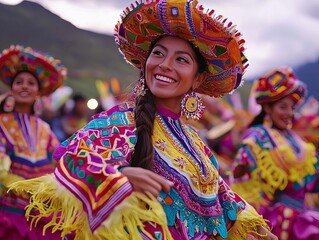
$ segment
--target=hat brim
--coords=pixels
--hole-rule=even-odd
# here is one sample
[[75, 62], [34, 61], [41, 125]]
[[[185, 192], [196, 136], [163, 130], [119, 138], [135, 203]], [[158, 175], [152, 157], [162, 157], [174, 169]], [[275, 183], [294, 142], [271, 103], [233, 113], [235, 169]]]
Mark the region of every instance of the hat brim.
[[31, 72], [32, 74], [36, 76], [39, 82], [41, 95], [48, 95], [54, 91], [61, 86], [66, 78], [67, 72], [66, 68], [62, 65], [60, 61], [44, 53], [34, 50], [30, 47], [24, 48], [21, 46], [12, 46], [9, 48], [4, 50], [0, 56], [0, 78], [5, 84], [10, 86], [13, 80], [17, 73], [25, 71]]
[[197, 5], [197, 1], [179, 0], [159, 0], [155, 1], [141, 2], [126, 9], [123, 14], [121, 19], [115, 27], [115, 40], [119, 47], [120, 51], [126, 60], [135, 67], [141, 69], [143, 68], [151, 45], [154, 40], [161, 36], [166, 35], [176, 36], [188, 41], [198, 48], [200, 52], [206, 60], [207, 64], [207, 78], [196, 91], [211, 96], [218, 97], [230, 92], [240, 86], [245, 69], [248, 66], [246, 57], [243, 53], [244, 49], [243, 45], [245, 41], [240, 39], [241, 35], [235, 28], [233, 24], [220, 15], [215, 15], [213, 10], [205, 14], [202, 6]]
[[206, 137], [208, 140], [212, 140], [217, 139], [223, 136], [228, 133], [235, 127], [236, 123], [236, 121], [234, 120], [229, 120], [229, 121], [217, 125], [208, 130]]
[[268, 73], [263, 77], [257, 80], [254, 84], [254, 93], [257, 104], [263, 104], [277, 101], [287, 96], [291, 96], [291, 97], [296, 104], [306, 97], [307, 93], [307, 88], [305, 84], [298, 79], [291, 68], [287, 67], [278, 68], [273, 70]]

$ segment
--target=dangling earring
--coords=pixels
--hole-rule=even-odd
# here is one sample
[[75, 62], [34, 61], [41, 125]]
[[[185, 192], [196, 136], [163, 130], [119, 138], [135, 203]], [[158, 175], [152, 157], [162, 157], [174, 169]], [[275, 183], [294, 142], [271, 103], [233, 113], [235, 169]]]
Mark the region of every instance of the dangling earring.
[[4, 103], [3, 108], [4, 112], [12, 112], [14, 110], [15, 104], [15, 98], [13, 96], [9, 95], [4, 101]]
[[273, 124], [271, 117], [270, 118], [269, 114], [266, 114], [263, 120], [263, 125], [270, 128], [274, 125]]
[[145, 80], [143, 77], [139, 79], [137, 84], [134, 88], [133, 95], [135, 97], [140, 96], [144, 96], [146, 92], [147, 89], [145, 87]]
[[194, 119], [199, 120], [202, 116], [205, 109], [205, 107], [203, 103], [203, 101], [200, 97], [196, 95], [196, 93], [192, 91], [191, 93], [186, 93], [184, 97], [181, 102], [181, 106], [182, 114], [185, 115], [187, 119]]
[[36, 99], [33, 105], [34, 114], [39, 116], [40, 115], [42, 114], [43, 108], [42, 102], [40, 98], [40, 97]]

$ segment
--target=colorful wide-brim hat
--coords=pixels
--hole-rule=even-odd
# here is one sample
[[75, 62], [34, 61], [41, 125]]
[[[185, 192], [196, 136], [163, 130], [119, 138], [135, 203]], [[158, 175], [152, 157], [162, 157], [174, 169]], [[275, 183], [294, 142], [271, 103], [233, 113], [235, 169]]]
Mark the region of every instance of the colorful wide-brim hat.
[[141, 69], [144, 65], [152, 42], [159, 37], [163, 35], [177, 36], [190, 42], [198, 48], [200, 52], [206, 60], [208, 66], [206, 79], [200, 87], [195, 90], [196, 92], [216, 97], [221, 96], [232, 91], [241, 85], [243, 75], [246, 68], [248, 66], [246, 57], [243, 53], [244, 49], [243, 45], [245, 41], [239, 37], [242, 35], [236, 30], [234, 25], [221, 15], [216, 15], [213, 10], [208, 10], [204, 12], [204, 8], [196, 1], [188, 0], [140, 0], [124, 10], [120, 20], [115, 28], [115, 40], [119, 47], [120, 51], [128, 62], [137, 68]]
[[10, 86], [13, 80], [17, 73], [24, 71], [30, 72], [35, 75], [38, 79], [40, 86], [40, 91], [41, 95], [48, 95], [54, 91], [62, 85], [67, 75], [67, 71], [65, 67], [61, 64], [60, 60], [55, 59], [51, 56], [42, 52], [35, 50], [30, 47], [25, 48], [21, 46], [17, 45], [6, 49], [0, 55], [0, 79], [6, 84]]
[[307, 90], [305, 84], [298, 79], [291, 68], [287, 67], [278, 68], [273, 70], [269, 72], [264, 76], [256, 81], [254, 86], [255, 92], [254, 91], [256, 101], [258, 104], [262, 104], [276, 101], [280, 99], [289, 95], [291, 96], [293, 100], [297, 103], [306, 96]]

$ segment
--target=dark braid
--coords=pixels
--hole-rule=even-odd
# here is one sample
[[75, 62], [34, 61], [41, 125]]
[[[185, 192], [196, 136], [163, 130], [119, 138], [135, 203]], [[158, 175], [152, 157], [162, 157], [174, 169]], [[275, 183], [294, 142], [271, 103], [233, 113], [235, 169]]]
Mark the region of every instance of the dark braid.
[[[263, 124], [265, 116], [267, 115], [264, 109], [264, 106], [262, 106], [261, 112], [256, 116], [255, 117], [248, 126], [248, 127], [252, 127], [256, 125]], [[273, 106], [275, 102], [270, 102], [266, 104], [270, 106], [268, 107], [272, 107]]]
[[[135, 150], [130, 163], [131, 167], [141, 167], [145, 169], [151, 169], [153, 161], [154, 155], [154, 149], [152, 141], [152, 137], [154, 128], [154, 124], [156, 108], [154, 96], [149, 89], [144, 96], [140, 96], [136, 98], [135, 120], [136, 124], [137, 132], [137, 142], [135, 146]], [[189, 42], [190, 46], [191, 46], [195, 53], [198, 66], [198, 73], [204, 72], [207, 68], [207, 64], [205, 58], [201, 55], [199, 51], [194, 45]], [[163, 35], [152, 42], [146, 60], [149, 56], [154, 46], [160, 39], [167, 35]], [[146, 73], [142, 72], [141, 73], [140, 77], [144, 77]], [[147, 88], [146, 84], [144, 88]], [[146, 67], [144, 65], [144, 70]]]
[[136, 98], [135, 119], [137, 131], [137, 142], [135, 146], [135, 150], [131, 160], [130, 166], [134, 167], [141, 167], [145, 169], [151, 169], [154, 155], [154, 150], [152, 141], [152, 137], [154, 126], [156, 108], [153, 94], [148, 90], [144, 96], [140, 96]]
[[262, 124], [264, 120], [264, 118], [266, 114], [264, 110], [262, 109], [260, 113], [256, 116], [255, 117], [251, 122], [248, 127], [248, 128], [252, 127], [256, 125]]

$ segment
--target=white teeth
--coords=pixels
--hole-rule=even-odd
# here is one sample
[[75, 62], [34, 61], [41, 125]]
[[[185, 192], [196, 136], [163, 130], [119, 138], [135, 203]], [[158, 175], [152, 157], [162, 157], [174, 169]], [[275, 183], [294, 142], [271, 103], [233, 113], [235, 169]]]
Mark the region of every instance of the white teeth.
[[159, 75], [154, 76], [156, 77], [156, 79], [166, 82], [172, 83], [175, 82], [175, 81], [167, 77]]
[[21, 92], [20, 95], [20, 96], [25, 97], [29, 96], [29, 93], [25, 92]]

